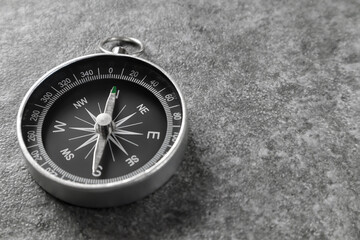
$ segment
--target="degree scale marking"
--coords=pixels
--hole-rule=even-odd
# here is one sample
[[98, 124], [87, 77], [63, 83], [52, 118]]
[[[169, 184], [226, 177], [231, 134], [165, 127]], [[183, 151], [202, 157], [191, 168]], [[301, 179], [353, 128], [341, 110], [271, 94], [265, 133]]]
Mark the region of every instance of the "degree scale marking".
[[[46, 106], [44, 107], [44, 111], [41, 111], [41, 116], [42, 116], [37, 125], [34, 125], [34, 127], [40, 126], [42, 129], [42, 124], [44, 117], [52, 104], [64, 93], [68, 91], [74, 87], [80, 84], [85, 82], [89, 82], [96, 79], [103, 78], [114, 78], [121, 79], [137, 83], [141, 85], [152, 92], [159, 100], [164, 107], [166, 114], [168, 119], [172, 119], [171, 116], [170, 108], [164, 98], [159, 93], [165, 89], [163, 89], [160, 91], [154, 92], [155, 89], [149, 84], [143, 82], [147, 76], [144, 76], [142, 80], [137, 79], [129, 76], [125, 76], [116, 74], [107, 74], [94, 76], [91, 78], [87, 77], [87, 78], [78, 79], [74, 73], [73, 75], [76, 81], [71, 86], [67, 86], [59, 91], [51, 86], [51, 88], [55, 91], [57, 96], [53, 96]], [[166, 135], [170, 138], [173, 134], [169, 133], [174, 126], [168, 120], [168, 130]], [[53, 170], [57, 170], [61, 174], [66, 174], [61, 176], [63, 177], [66, 175], [71, 175], [70, 173], [64, 172], [56, 166], [52, 166]], [[138, 172], [134, 172], [129, 175], [136, 175]], [[158, 151], [161, 152], [165, 152], [161, 150], [165, 148], [163, 147]], [[165, 149], [172, 146], [170, 143]], [[163, 156], [165, 153], [157, 154], [158, 155]], [[170, 142], [166, 138], [164, 142]], [[82, 182], [81, 178], [75, 178]], [[42, 146], [41, 150], [45, 151]], [[127, 178], [127, 176], [123, 176], [123, 178]], [[96, 178], [95, 180], [90, 182], [96, 182]], [[124, 69], [123, 67], [122, 74], [123, 74]], [[172, 108], [176, 106], [172, 106]], [[52, 163], [51, 161], [48, 162]], [[40, 129], [37, 130], [40, 131]], [[29, 126], [31, 125], [26, 125]], [[143, 169], [138, 169], [141, 170]]]

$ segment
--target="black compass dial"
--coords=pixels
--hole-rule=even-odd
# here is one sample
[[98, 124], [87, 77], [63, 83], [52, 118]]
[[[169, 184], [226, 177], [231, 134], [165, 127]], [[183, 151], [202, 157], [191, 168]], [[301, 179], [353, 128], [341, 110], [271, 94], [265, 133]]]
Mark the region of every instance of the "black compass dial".
[[[115, 79], [106, 79], [102, 81], [94, 81], [75, 87], [72, 91], [65, 94], [51, 107], [45, 117], [42, 132], [44, 147], [48, 155], [56, 165], [71, 174], [87, 178], [114, 178], [128, 174], [144, 165], [155, 155], [163, 143], [167, 128], [167, 123], [164, 108], [156, 97], [145, 88], [141, 87], [134, 83]], [[94, 149], [97, 138], [95, 127], [96, 117], [103, 112], [109, 91], [116, 85], [116, 102], [113, 117], [115, 127], [108, 139], [108, 143], [103, 158], [109, 161], [101, 161], [98, 171], [92, 173], [91, 169]]]
[[182, 106], [180, 97], [174, 85], [163, 71], [146, 62], [132, 57], [108, 55], [103, 54], [88, 56], [71, 62], [51, 71], [48, 75], [44, 76], [29, 94], [22, 116], [21, 129], [23, 138], [28, 152], [36, 163], [40, 167], [59, 178], [71, 181], [90, 184], [114, 182], [128, 178], [145, 171], [165, 156], [176, 140], [182, 125]]

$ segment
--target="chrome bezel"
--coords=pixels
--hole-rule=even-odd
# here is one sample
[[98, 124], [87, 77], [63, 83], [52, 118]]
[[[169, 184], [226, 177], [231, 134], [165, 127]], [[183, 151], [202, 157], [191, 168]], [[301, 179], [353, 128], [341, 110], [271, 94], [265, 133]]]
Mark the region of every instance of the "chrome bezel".
[[[183, 157], [187, 140], [187, 115], [186, 108], [183, 96], [178, 86], [168, 73], [155, 64], [138, 57], [121, 54], [116, 54], [98, 53], [84, 56], [72, 59], [55, 67], [42, 76], [28, 91], [21, 103], [17, 117], [17, 133], [19, 144], [27, 164], [32, 175], [37, 182], [42, 187], [48, 192], [58, 198], [71, 204], [88, 207], [109, 207], [124, 204], [135, 201], [149, 194], [154, 191], [166, 182], [175, 172]], [[169, 79], [174, 86], [180, 98], [181, 106], [183, 115], [179, 134], [176, 140], [166, 154], [155, 164], [141, 173], [129, 178], [116, 182], [97, 184], [88, 184], [73, 182], [59, 178], [50, 173], [41, 167], [31, 156], [27, 148], [22, 135], [22, 119], [25, 107], [30, 97], [37, 87], [51, 75], [55, 72], [71, 64], [84, 59], [93, 58], [106, 55], [127, 57], [136, 59], [146, 63], [156, 68]]]

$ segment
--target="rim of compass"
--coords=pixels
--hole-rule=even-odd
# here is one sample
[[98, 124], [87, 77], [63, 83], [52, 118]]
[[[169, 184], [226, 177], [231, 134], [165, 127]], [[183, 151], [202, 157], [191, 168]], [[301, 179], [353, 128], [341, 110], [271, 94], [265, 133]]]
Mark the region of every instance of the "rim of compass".
[[[78, 57], [65, 62], [53, 68], [47, 72], [39, 79], [35, 83], [28, 91], [21, 103], [17, 117], [17, 134], [19, 141], [20, 147], [27, 161], [37, 172], [50, 179], [61, 184], [71, 187], [87, 189], [96, 189], [106, 187], [111, 188], [120, 185], [126, 185], [135, 181], [139, 181], [155, 172], [170, 160], [175, 153], [185, 136], [187, 122], [186, 121], [187, 117], [186, 108], [183, 96], [176, 82], [160, 67], [153, 63], [141, 58], [124, 54], [97, 53], [89, 55]], [[105, 56], [133, 58], [146, 63], [160, 71], [173, 85], [179, 96], [183, 116], [181, 121], [181, 125], [178, 137], [167, 152], [150, 166], [146, 166], [149, 168], [144, 169], [145, 167], [151, 160], [141, 168], [142, 170], [135, 174], [129, 174], [116, 178], [112, 178], [113, 181], [110, 182], [98, 180], [96, 181], [100, 183], [85, 183], [73, 182], [59, 178], [50, 173], [40, 166], [31, 156], [24, 142], [22, 134], [22, 118], [25, 108], [30, 97], [39, 85], [54, 73], [59, 70], [75, 62], [89, 58], [97, 57], [100, 56]], [[162, 145], [168, 140], [164, 138], [164, 142]]]

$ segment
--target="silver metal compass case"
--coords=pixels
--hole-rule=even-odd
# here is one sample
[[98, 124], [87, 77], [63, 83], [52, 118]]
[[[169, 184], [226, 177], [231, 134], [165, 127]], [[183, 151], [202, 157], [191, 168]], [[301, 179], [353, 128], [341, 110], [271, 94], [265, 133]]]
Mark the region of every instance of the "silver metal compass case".
[[[41, 187], [54, 196], [66, 202], [76, 205], [86, 207], [110, 207], [129, 203], [140, 199], [153, 192], [165, 183], [174, 174], [183, 158], [187, 142], [187, 132], [188, 126], [186, 109], [184, 99], [179, 88], [174, 80], [160, 67], [146, 60], [123, 53], [119, 53], [122, 48], [118, 48], [116, 53], [102, 53], [89, 55], [76, 58], [66, 62], [54, 68], [41, 77], [29, 90], [21, 103], [17, 118], [17, 134], [20, 147], [25, 158], [26, 163], [31, 174], [36, 181]], [[157, 69], [165, 76], [169, 79], [176, 90], [180, 99], [182, 116], [181, 121], [181, 127], [178, 132], [178, 135], [171, 147], [155, 164], [138, 174], [118, 181], [105, 183], [91, 184], [82, 183], [61, 179], [43, 168], [39, 164], [30, 153], [29, 148], [25, 143], [26, 140], [23, 135], [22, 124], [23, 116], [28, 100], [35, 90], [50, 76], [59, 70], [69, 65], [86, 59], [104, 56], [115, 56], [136, 59]], [[137, 39], [120, 37], [118, 38], [111, 38], [104, 41], [102, 47], [108, 41], [123, 40], [126, 42], [136, 41], [134, 45], [138, 44]]]

